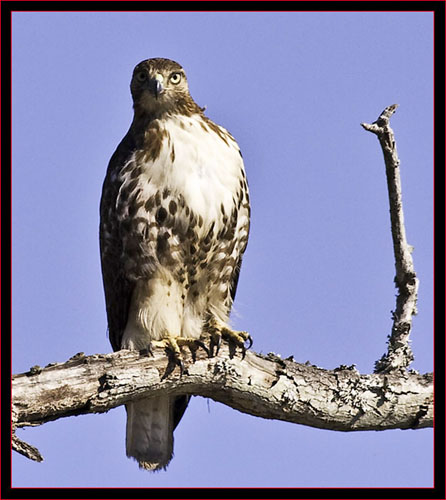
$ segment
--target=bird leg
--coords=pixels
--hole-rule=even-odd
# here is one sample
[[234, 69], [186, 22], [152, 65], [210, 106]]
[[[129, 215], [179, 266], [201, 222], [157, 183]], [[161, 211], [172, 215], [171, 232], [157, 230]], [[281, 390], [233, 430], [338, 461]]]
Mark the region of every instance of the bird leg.
[[[249, 349], [253, 343], [252, 337], [245, 331], [236, 331], [232, 330], [226, 325], [215, 318], [211, 317], [206, 322], [204, 326], [204, 331], [210, 335], [210, 341], [209, 354], [212, 358], [214, 354], [214, 347], [216, 347], [215, 355], [217, 355], [220, 347], [222, 338], [228, 342], [230, 357], [234, 356], [237, 347], [240, 347], [242, 351], [242, 359], [245, 357], [246, 349]], [[244, 345], [248, 342], [247, 346]]]
[[155, 340], [151, 342], [151, 345], [155, 347], [164, 347], [169, 357], [169, 361], [164, 378], [174, 370], [175, 366], [179, 366], [181, 375], [184, 373], [184, 366], [182, 357], [181, 348], [188, 347], [191, 353], [193, 361], [196, 362], [196, 352], [200, 346], [209, 355], [209, 350], [200, 339], [169, 335], [167, 337], [161, 340]]

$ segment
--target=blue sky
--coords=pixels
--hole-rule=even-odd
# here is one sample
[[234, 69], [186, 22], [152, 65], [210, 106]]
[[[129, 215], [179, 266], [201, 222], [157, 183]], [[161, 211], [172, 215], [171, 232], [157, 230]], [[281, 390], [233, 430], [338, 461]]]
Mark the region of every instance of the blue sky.
[[[424, 373], [433, 369], [433, 17], [432, 13], [204, 13], [29, 13], [13, 13], [13, 122], [13, 225], [12, 356], [14, 373], [27, 371], [31, 366], [63, 361], [80, 351], [90, 354], [109, 352], [98, 246], [98, 211], [101, 188], [109, 158], [130, 125], [132, 112], [129, 84], [133, 67], [144, 58], [165, 57], [179, 61], [187, 72], [191, 94], [212, 120], [230, 130], [241, 146], [251, 192], [252, 224], [232, 317], [234, 327], [252, 333], [255, 352], [274, 352], [329, 369], [355, 363], [361, 373], [371, 373], [375, 361], [384, 353], [395, 303], [394, 264], [383, 157], [376, 137], [360, 128], [360, 122], [372, 122], [390, 103], [401, 105], [392, 119], [400, 157], [406, 229], [420, 283], [418, 307], [412, 334], [413, 368]], [[13, 453], [13, 486], [182, 487], [196, 486], [379, 487], [431, 487], [433, 479], [433, 430], [340, 433], [256, 418], [195, 396], [175, 433], [175, 456], [167, 471], [150, 475], [125, 457], [125, 411], [122, 406], [105, 414], [74, 417], [19, 431], [19, 437], [38, 447], [46, 460], [39, 465]]]

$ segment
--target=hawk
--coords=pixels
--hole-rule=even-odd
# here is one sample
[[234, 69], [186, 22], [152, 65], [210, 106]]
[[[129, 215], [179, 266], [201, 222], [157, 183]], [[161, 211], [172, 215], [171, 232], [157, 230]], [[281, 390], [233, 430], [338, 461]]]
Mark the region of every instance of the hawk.
[[[248, 239], [250, 216], [249, 194], [242, 156], [237, 143], [228, 131], [212, 122], [190, 96], [185, 72], [179, 64], [169, 59], [153, 58], [141, 62], [134, 69], [130, 87], [133, 100], [134, 116], [130, 128], [111, 157], [103, 186], [100, 208], [100, 247], [109, 336], [113, 349], [146, 349], [153, 345], [165, 347], [176, 364], [182, 367], [181, 349], [186, 346], [194, 353], [200, 345], [211, 355], [219, 346], [222, 338], [244, 351], [252, 345], [252, 338], [245, 332], [235, 332], [228, 327], [228, 319], [236, 291], [242, 258]], [[189, 396], [167, 396], [139, 399], [127, 404], [126, 455], [137, 460], [141, 468], [149, 470], [165, 469], [173, 455], [173, 432], [187, 407]], [[202, 339], [210, 340], [208, 349]]]

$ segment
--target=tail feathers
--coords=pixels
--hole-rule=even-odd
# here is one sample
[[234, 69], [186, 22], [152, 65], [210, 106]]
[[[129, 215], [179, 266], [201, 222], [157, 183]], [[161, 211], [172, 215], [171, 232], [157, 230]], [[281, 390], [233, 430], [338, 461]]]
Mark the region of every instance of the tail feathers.
[[126, 448], [127, 456], [133, 458], [139, 462], [140, 468], [153, 471], [165, 469], [169, 463], [173, 455], [173, 427], [172, 408], [173, 400], [167, 396], [158, 398], [136, 401], [127, 404], [127, 425]]

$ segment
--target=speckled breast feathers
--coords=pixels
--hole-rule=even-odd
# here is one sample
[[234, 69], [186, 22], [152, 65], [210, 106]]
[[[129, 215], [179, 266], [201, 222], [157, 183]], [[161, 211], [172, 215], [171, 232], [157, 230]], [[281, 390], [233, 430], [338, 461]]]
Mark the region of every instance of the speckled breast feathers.
[[[101, 208], [101, 250], [110, 334], [114, 347], [141, 347], [149, 340], [162, 338], [168, 334], [196, 337], [200, 335], [204, 321], [211, 316], [223, 322], [227, 321], [235, 292], [242, 255], [247, 243], [249, 227], [249, 197], [242, 157], [236, 142], [228, 132], [208, 119], [183, 89], [176, 104], [169, 101], [160, 112], [139, 110], [135, 101], [135, 120], [111, 161], [104, 184]], [[157, 76], [159, 82], [167, 77]]]

